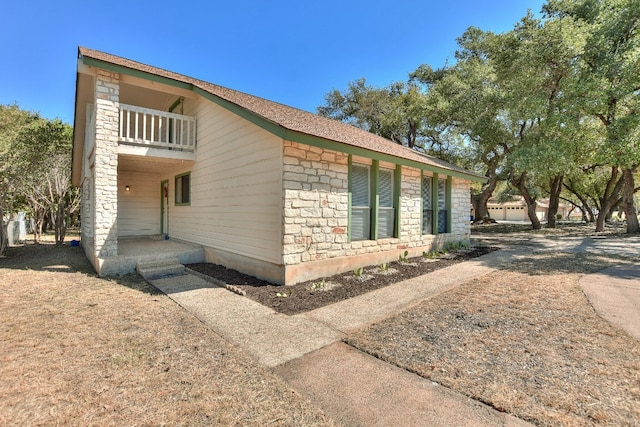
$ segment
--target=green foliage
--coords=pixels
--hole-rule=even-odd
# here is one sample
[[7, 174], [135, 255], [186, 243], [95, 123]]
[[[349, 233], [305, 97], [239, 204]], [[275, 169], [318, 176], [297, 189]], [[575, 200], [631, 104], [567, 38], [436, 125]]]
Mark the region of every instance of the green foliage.
[[6, 212], [11, 214], [18, 209], [27, 209], [36, 222], [36, 242], [39, 237], [39, 232], [45, 217], [50, 217], [54, 223], [57, 243], [61, 243], [64, 238], [68, 216], [79, 207], [79, 190], [73, 188], [70, 183], [72, 136], [72, 128], [58, 120], [47, 120], [34, 113], [22, 110], [16, 105], [0, 106], [0, 217]]
[[400, 263], [404, 263], [408, 262], [408, 252], [406, 249], [403, 254], [399, 255], [399, 261]]
[[326, 286], [325, 279], [323, 279], [319, 282], [316, 282], [311, 285], [310, 290], [320, 290], [325, 288]]
[[[559, 199], [561, 195], [586, 209], [596, 208], [602, 220], [622, 198], [626, 210], [632, 211], [633, 193], [638, 190], [633, 181], [640, 164], [640, 2], [624, 0], [548, 0], [543, 7], [543, 16], [539, 18], [529, 13], [514, 25], [513, 29], [499, 34], [470, 26], [459, 38], [455, 64], [437, 70], [425, 63], [411, 73], [408, 82], [393, 83], [385, 88], [368, 86], [363, 78], [351, 83], [345, 92], [334, 91], [326, 96], [327, 105], [319, 108], [321, 114], [351, 123], [393, 140], [444, 158], [489, 177], [487, 184], [474, 187], [478, 197], [474, 199], [485, 204], [503, 181], [506, 193], [521, 195], [531, 207], [540, 198]], [[534, 226], [539, 220], [533, 215]]]
[[387, 271], [389, 268], [389, 264], [385, 262], [386, 263], [382, 263], [379, 268], [381, 272], [382, 271]]
[[363, 267], [359, 267], [359, 268], [354, 269], [353, 274], [354, 272], [355, 277], [361, 277], [364, 271]]
[[290, 297], [293, 293], [291, 289], [280, 292], [277, 292], [276, 295], [279, 298], [286, 298]]
[[433, 129], [426, 121], [428, 102], [422, 87], [417, 81], [395, 82], [384, 88], [376, 88], [366, 84], [366, 79], [362, 78], [349, 83], [347, 89], [342, 92], [338, 90], [333, 90], [325, 95], [325, 104], [317, 108], [319, 114], [348, 123], [393, 141], [401, 145], [449, 159], [453, 158], [456, 154], [458, 140]]
[[423, 251], [422, 256], [423, 258], [428, 259], [432, 259], [436, 257], [437, 257], [438, 253], [437, 251]]

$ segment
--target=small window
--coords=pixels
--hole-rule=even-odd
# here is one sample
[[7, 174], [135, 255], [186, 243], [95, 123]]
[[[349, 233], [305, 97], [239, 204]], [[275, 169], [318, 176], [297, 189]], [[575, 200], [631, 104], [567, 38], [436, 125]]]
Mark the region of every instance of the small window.
[[380, 169], [378, 179], [379, 208], [378, 211], [378, 238], [386, 238], [393, 237], [395, 229], [395, 220], [394, 197], [393, 191], [394, 185], [393, 179], [395, 171], [387, 169]]
[[370, 238], [370, 219], [371, 215], [370, 204], [370, 171], [369, 166], [363, 165], [353, 165], [351, 170], [352, 194], [351, 221], [351, 240], [366, 240]]
[[437, 197], [438, 209], [438, 216], [437, 220], [438, 226], [438, 233], [448, 233], [448, 222], [447, 199], [447, 178], [443, 179], [438, 179], [438, 193]]
[[175, 177], [175, 205], [186, 205], [190, 204], [190, 173], [186, 173]]
[[423, 176], [422, 181], [422, 200], [423, 204], [422, 209], [422, 234], [432, 234], [433, 226], [433, 207], [432, 184], [432, 177], [428, 176]]

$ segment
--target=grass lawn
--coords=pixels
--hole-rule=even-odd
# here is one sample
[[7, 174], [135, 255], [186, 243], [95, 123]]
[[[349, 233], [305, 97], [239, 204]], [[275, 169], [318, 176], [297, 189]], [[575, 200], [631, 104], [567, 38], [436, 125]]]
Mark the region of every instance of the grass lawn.
[[137, 276], [128, 276], [113, 280], [104, 280], [94, 276], [80, 248], [42, 244], [9, 249], [6, 258], [0, 258], [0, 411], [0, 425], [221, 425], [333, 425], [332, 421], [310, 403], [290, 390], [285, 383], [264, 369], [165, 296], [156, 292]]
[[636, 425], [640, 419], [640, 342], [598, 316], [577, 283], [582, 274], [596, 271], [611, 265], [635, 261], [594, 255], [544, 252], [525, 255], [504, 269], [487, 275], [438, 296], [400, 314], [350, 336], [347, 343], [368, 353], [537, 425]]
[[[45, 244], [10, 249], [6, 258], [0, 258], [0, 340], [0, 425], [335, 425], [309, 401], [291, 391], [286, 384], [135, 275], [106, 280], [95, 277], [80, 248]], [[637, 425], [640, 418], [640, 342], [598, 316], [577, 283], [582, 276], [613, 265], [638, 262], [633, 257], [539, 250], [533, 249], [497, 270], [424, 302], [386, 320], [350, 335], [346, 341], [356, 348], [537, 425]], [[533, 233], [511, 226], [495, 229], [508, 235], [512, 243], [535, 235], [537, 239], [567, 233], [591, 233], [581, 227]]]

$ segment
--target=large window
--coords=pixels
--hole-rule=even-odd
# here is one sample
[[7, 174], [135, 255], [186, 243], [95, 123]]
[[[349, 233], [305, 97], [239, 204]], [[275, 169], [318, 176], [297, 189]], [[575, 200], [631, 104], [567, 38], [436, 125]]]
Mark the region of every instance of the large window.
[[185, 173], [175, 177], [175, 205], [186, 205], [190, 204], [190, 173]]
[[396, 210], [394, 176], [395, 170], [379, 168], [377, 162], [373, 161], [373, 166], [360, 164], [351, 164], [351, 211], [350, 234], [351, 240], [364, 240], [394, 237], [396, 226]]

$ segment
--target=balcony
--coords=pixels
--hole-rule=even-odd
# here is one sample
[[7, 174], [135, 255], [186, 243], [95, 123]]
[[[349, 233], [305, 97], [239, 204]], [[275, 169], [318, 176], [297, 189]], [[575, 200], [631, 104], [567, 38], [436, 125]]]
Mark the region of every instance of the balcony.
[[[119, 151], [131, 154], [153, 155], [158, 149], [175, 152], [169, 157], [185, 157], [177, 153], [187, 154], [187, 158], [191, 157], [195, 151], [196, 145], [196, 120], [192, 117], [120, 103], [119, 130], [119, 142], [121, 146], [125, 145], [132, 148], [123, 148]], [[146, 149], [141, 153], [140, 148]], [[166, 153], [161, 157], [167, 157]]]

